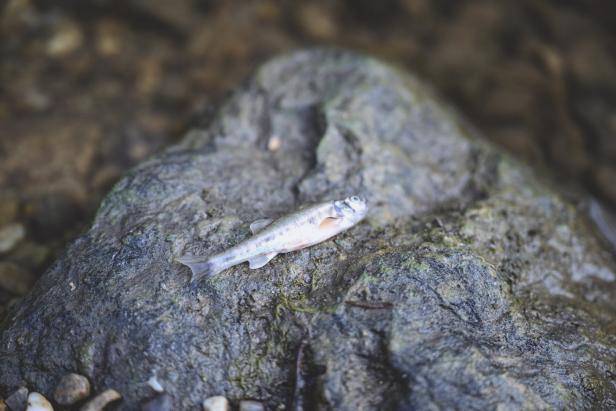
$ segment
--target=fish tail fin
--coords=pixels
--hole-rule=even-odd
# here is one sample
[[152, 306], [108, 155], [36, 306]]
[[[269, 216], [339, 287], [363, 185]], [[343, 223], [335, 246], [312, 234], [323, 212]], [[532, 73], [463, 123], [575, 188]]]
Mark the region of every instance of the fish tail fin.
[[215, 262], [215, 261], [209, 258], [196, 256], [184, 256], [177, 259], [177, 261], [184, 265], [188, 266], [191, 270], [191, 277], [190, 282], [193, 282], [207, 276], [212, 276], [223, 270]]

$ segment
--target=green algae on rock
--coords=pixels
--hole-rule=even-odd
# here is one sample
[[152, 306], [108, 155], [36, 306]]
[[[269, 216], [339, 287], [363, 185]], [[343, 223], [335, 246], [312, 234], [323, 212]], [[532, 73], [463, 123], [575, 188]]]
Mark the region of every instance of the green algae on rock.
[[[298, 346], [310, 350], [308, 394], [315, 408], [345, 410], [457, 408], [465, 409], [608, 408], [616, 407], [616, 328], [615, 259], [589, 229], [580, 213], [521, 167], [479, 140], [417, 80], [373, 59], [344, 51], [310, 50], [285, 55], [266, 64], [227, 100], [204, 128], [192, 130], [182, 142], [134, 169], [105, 198], [90, 230], [74, 242], [2, 324], [0, 340], [0, 395], [23, 385], [49, 396], [61, 376], [72, 371], [88, 376], [96, 393], [110, 387], [123, 394], [119, 409], [131, 409], [152, 394], [146, 383], [154, 373], [180, 410], [194, 407], [216, 394], [233, 400], [255, 398], [270, 408], [301, 401], [292, 398]], [[214, 254], [247, 237], [250, 221], [282, 214], [306, 203], [345, 196], [353, 192], [368, 197], [372, 208], [366, 221], [331, 241], [282, 257], [256, 272], [240, 265], [191, 287], [187, 269], [174, 261], [180, 254]]]

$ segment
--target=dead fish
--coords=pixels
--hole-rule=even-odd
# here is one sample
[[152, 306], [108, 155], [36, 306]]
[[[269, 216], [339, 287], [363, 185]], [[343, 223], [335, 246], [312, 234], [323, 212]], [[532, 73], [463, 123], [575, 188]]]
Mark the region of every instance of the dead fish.
[[249, 225], [254, 236], [221, 253], [210, 257], [194, 256], [179, 257], [177, 261], [189, 267], [192, 272], [192, 280], [196, 280], [205, 276], [217, 274], [235, 265], [248, 261], [251, 269], [261, 268], [278, 254], [299, 250], [322, 242], [355, 225], [365, 217], [368, 207], [365, 199], [355, 196], [337, 201], [330, 201], [309, 206], [275, 220], [267, 219], [258, 220]]

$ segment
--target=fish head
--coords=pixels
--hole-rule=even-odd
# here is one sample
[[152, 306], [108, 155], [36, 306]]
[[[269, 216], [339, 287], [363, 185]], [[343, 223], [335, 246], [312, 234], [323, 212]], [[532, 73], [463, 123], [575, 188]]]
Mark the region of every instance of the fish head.
[[368, 210], [368, 208], [366, 200], [358, 196], [351, 196], [344, 200], [334, 201], [334, 208], [343, 225], [349, 227], [354, 225], [364, 218]]

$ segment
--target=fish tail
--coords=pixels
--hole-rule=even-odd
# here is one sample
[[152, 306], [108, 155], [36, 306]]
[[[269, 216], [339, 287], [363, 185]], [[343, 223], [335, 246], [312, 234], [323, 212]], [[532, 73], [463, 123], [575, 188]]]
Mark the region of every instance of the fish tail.
[[219, 267], [213, 259], [204, 257], [194, 256], [184, 256], [177, 259], [177, 261], [184, 265], [188, 266], [191, 270], [192, 275], [190, 281], [193, 282], [205, 277], [214, 275], [221, 271], [225, 267]]

